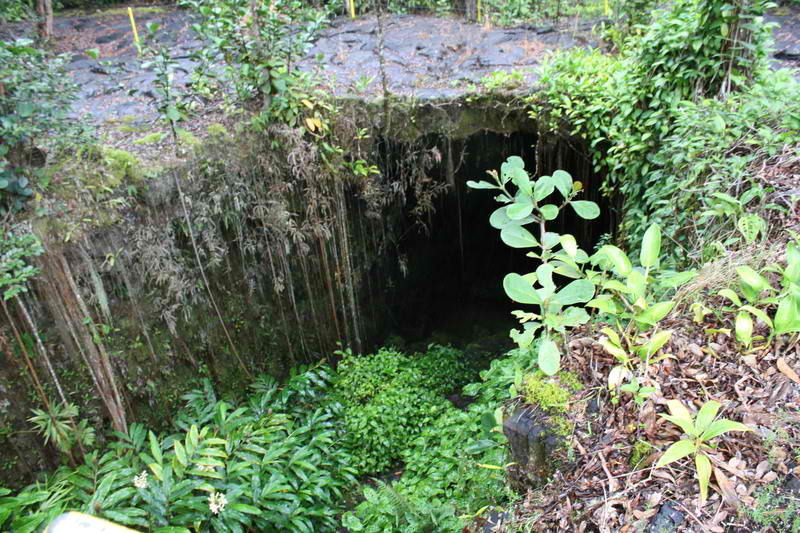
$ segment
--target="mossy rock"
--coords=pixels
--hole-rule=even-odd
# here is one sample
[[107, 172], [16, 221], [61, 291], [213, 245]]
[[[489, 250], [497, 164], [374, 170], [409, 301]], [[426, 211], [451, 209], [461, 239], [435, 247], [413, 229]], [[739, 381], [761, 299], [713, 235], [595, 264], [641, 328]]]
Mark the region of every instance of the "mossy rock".
[[153, 132], [132, 142], [134, 144], [139, 145], [143, 145], [158, 144], [165, 138], [167, 134], [163, 132]]
[[178, 140], [183, 144], [192, 147], [201, 144], [201, 141], [193, 134], [187, 130], [183, 129], [176, 129]]
[[582, 389], [582, 385], [576, 376], [572, 373], [564, 371], [558, 373], [554, 376], [549, 376], [538, 370], [532, 374], [528, 375], [525, 381], [525, 396], [528, 403], [549, 411], [557, 413], [567, 413], [569, 402], [574, 393]]
[[227, 136], [228, 132], [226, 128], [221, 124], [216, 123], [212, 124], [207, 127], [207, 132], [209, 136], [214, 137], [223, 137]]
[[650, 456], [654, 449], [652, 445], [645, 441], [639, 440], [632, 448], [629, 460], [630, 466], [635, 469], [646, 459]]
[[140, 161], [135, 155], [127, 151], [119, 149], [104, 147], [102, 153], [104, 159], [109, 173], [111, 177], [107, 181], [107, 185], [114, 187], [121, 185], [125, 181], [140, 182], [144, 176]]

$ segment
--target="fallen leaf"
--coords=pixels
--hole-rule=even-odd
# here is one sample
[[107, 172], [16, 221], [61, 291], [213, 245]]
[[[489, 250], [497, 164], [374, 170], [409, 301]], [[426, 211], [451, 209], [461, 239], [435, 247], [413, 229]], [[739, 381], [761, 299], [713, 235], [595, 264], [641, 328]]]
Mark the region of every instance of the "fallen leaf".
[[782, 373], [788, 378], [798, 384], [800, 384], [800, 377], [786, 362], [783, 357], [779, 357], [777, 361], [777, 366], [778, 370]]
[[731, 482], [719, 468], [714, 467], [713, 470], [719, 488], [725, 502], [732, 507], [736, 507], [739, 502], [739, 498]]

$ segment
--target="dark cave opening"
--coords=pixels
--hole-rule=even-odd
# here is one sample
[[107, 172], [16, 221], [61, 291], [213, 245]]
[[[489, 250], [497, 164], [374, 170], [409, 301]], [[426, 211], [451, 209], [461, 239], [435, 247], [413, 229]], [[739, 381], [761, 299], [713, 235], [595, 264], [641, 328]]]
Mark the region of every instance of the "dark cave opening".
[[[436, 156], [427, 175], [437, 183], [450, 183], [448, 190], [433, 200], [432, 209], [424, 216], [421, 225], [413, 216], [417, 203], [407, 204], [399, 221], [392, 279], [386, 295], [389, 315], [385, 335], [398, 335], [408, 342], [434, 341], [463, 346], [480, 338], [502, 332], [506, 334], [517, 322], [510, 312], [521, 307], [508, 299], [502, 287], [502, 279], [509, 272], [527, 273], [536, 268], [535, 260], [525, 256], [528, 250], [510, 248], [501, 241], [499, 231], [489, 225], [489, 216], [500, 204], [495, 201], [493, 191], [469, 189], [466, 181], [485, 179], [487, 170], [497, 169], [511, 155], [522, 157], [531, 176], [547, 175], [558, 169], [565, 170], [584, 185], [581, 199], [596, 201], [601, 209], [601, 217], [592, 221], [583, 221], [569, 209], [563, 210], [557, 219], [548, 223], [548, 230], [574, 235], [583, 249], [590, 253], [604, 234], [613, 233], [616, 226], [616, 209], [613, 201], [599, 192], [603, 176], [593, 171], [591, 158], [582, 141], [566, 138], [543, 140], [538, 147], [536, 132], [517, 132], [506, 134], [484, 131], [464, 139], [447, 139], [440, 135], [430, 135], [416, 142], [414, 150], [431, 150]], [[384, 141], [385, 175], [391, 176], [403, 162], [399, 155], [410, 148]]]

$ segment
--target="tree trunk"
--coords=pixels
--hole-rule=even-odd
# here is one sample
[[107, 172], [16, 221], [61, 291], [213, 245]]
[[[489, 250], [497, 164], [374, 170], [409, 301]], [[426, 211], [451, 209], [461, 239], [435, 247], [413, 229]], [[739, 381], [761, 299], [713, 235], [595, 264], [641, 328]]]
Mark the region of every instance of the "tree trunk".
[[37, 13], [39, 20], [37, 25], [39, 38], [43, 41], [48, 41], [52, 38], [53, 30], [53, 13], [52, 0], [37, 0], [36, 5]]

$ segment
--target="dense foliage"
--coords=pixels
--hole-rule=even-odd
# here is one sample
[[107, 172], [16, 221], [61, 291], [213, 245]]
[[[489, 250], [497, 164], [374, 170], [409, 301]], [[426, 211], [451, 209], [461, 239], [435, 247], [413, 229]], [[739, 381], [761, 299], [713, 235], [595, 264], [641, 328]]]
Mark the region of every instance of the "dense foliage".
[[[662, 151], [666, 141], [674, 146], [682, 140], [681, 154], [695, 154], [688, 143], [712, 126], [720, 133], [727, 123], [722, 117], [709, 121], [708, 116], [721, 106], [734, 110], [750, 98], [734, 93], [747, 93], [752, 84], [766, 76], [767, 28], [761, 21], [764, 7], [761, 2], [701, 2], [682, 0], [657, 13], [643, 34], [631, 36], [617, 56], [602, 55], [599, 51], [577, 50], [559, 54], [543, 69], [542, 90], [531, 97], [533, 115], [543, 122], [543, 130], [581, 136], [590, 142], [596, 170], [607, 169], [606, 190], [621, 194], [626, 200], [621, 232], [629, 244], [639, 242], [649, 221], [655, 221], [664, 226], [669, 235], [676, 237], [689, 223], [689, 204], [697, 191], [676, 180], [668, 180], [661, 165], [673, 159]], [[693, 129], [692, 138], [684, 137], [689, 120]], [[677, 207], [673, 193], [681, 189]]]
[[0, 500], [0, 525], [21, 533], [34, 531], [66, 509], [82, 510], [123, 524], [151, 531], [188, 531], [191, 524], [194, 531], [333, 531], [344, 504], [344, 494], [355, 482], [348, 455], [339, 445], [337, 423], [340, 407], [328, 398], [328, 385], [332, 376], [324, 367], [299, 372], [282, 387], [266, 376], [253, 384], [253, 395], [239, 405], [218, 399], [208, 381], [204, 388], [186, 395], [187, 404], [177, 418], [175, 433], [158, 436], [135, 423], [127, 435], [117, 433], [105, 448], [88, 454], [86, 463], [75, 469], [62, 468], [42, 483], [37, 483], [15, 496], [7, 496]]
[[0, 210], [19, 209], [25, 200], [33, 195], [32, 181], [37, 174], [34, 169], [44, 166], [46, 154], [40, 149], [45, 142], [52, 152], [74, 142], [84, 129], [80, 122], [69, 116], [77, 88], [65, 71], [66, 55], [51, 57], [43, 50], [34, 47], [32, 40], [18, 39], [12, 42], [0, 41], [0, 156]]

